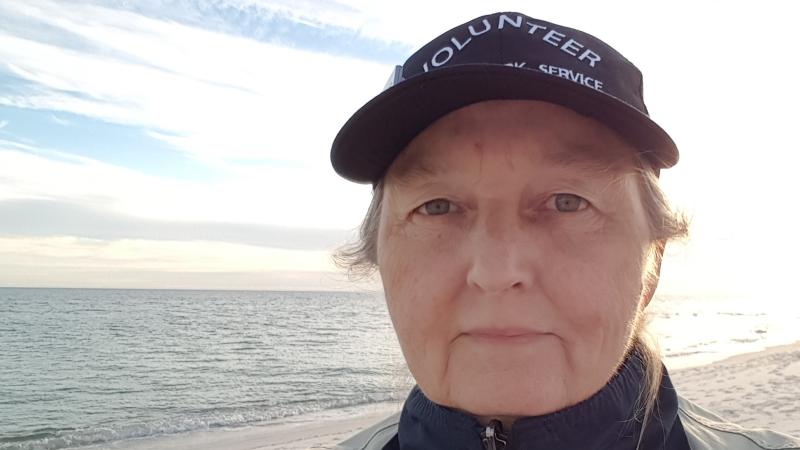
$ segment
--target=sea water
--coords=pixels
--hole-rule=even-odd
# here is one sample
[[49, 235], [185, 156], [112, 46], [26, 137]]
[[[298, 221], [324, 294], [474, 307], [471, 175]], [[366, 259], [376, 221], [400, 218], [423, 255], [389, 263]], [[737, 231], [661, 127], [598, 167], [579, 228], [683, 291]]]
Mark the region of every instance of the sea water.
[[[102, 444], [128, 439], [192, 431], [278, 422], [312, 413], [374, 403], [403, 401], [411, 383], [380, 293], [139, 290], [36, 289], [0, 288], [0, 449], [54, 449]], [[698, 364], [796, 339], [799, 314], [745, 299], [703, 299], [670, 296], [654, 301], [651, 328], [658, 337], [668, 368]]]

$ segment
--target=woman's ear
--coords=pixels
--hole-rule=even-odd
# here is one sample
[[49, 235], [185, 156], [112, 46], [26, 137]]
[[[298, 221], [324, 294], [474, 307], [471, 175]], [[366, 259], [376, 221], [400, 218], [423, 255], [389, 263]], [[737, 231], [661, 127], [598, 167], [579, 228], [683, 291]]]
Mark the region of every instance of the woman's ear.
[[651, 244], [651, 248], [646, 262], [645, 273], [643, 278], [642, 301], [643, 308], [647, 307], [651, 301], [656, 291], [660, 277], [661, 264], [667, 240], [659, 240]]

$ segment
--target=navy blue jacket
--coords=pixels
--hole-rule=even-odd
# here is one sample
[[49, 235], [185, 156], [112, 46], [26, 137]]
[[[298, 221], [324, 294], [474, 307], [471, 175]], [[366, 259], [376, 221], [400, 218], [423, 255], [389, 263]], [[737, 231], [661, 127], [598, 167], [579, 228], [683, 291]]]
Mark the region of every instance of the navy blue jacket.
[[[636, 356], [628, 358], [619, 371], [604, 388], [588, 399], [574, 406], [546, 415], [519, 419], [500, 440], [485, 439], [486, 429], [470, 416], [433, 403], [417, 388], [413, 389], [401, 412], [390, 416], [353, 436], [335, 448], [345, 450], [381, 450], [414, 449], [437, 450], [447, 449], [468, 450], [481, 450], [495, 448], [499, 450], [525, 449], [570, 450], [635, 450], [642, 423], [632, 419], [643, 378], [642, 362]], [[663, 380], [658, 391], [657, 409], [645, 429], [640, 450], [755, 450], [800, 449], [800, 439], [770, 430], [745, 428], [732, 423], [676, 394], [666, 370], [662, 365]]]
[[[641, 429], [640, 421], [632, 420], [644, 374], [642, 362], [634, 351], [605, 387], [588, 399], [574, 406], [546, 415], [518, 419], [511, 428], [496, 439], [486, 439], [487, 428], [471, 416], [433, 403], [416, 387], [411, 391], [401, 414], [397, 436], [383, 449], [422, 450], [456, 449], [463, 450], [483, 450], [495, 448], [499, 450], [535, 450], [622, 449], [631, 450], [636, 449]], [[640, 449], [690, 450], [678, 413], [678, 400], [666, 370], [662, 368], [663, 378], [658, 395], [657, 407], [644, 432]]]

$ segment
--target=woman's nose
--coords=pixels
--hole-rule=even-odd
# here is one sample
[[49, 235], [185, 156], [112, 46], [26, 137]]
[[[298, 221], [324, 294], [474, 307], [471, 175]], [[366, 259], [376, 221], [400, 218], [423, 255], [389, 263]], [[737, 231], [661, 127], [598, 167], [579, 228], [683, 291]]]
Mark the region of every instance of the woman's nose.
[[476, 232], [466, 245], [465, 250], [468, 254], [470, 262], [467, 275], [468, 284], [489, 293], [496, 293], [514, 289], [521, 289], [530, 287], [534, 275], [530, 263], [530, 251], [525, 244], [525, 240], [515, 231], [510, 227], [492, 232], [485, 230]]

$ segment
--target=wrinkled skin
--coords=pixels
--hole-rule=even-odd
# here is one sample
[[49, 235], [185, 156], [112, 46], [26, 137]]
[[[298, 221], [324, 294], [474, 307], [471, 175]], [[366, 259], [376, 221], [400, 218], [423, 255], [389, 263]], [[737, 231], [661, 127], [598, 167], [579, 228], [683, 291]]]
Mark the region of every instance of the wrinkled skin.
[[635, 326], [654, 289], [642, 280], [651, 239], [634, 171], [633, 149], [611, 130], [593, 120], [554, 104], [530, 101], [493, 101], [475, 104], [448, 114], [418, 135], [395, 161], [386, 176], [378, 239], [378, 263], [389, 311], [409, 368], [423, 392], [436, 403], [465, 411], [484, 420], [496, 416], [509, 423], [519, 416], [546, 414], [577, 403], [601, 389], [614, 373], [632, 341]]

